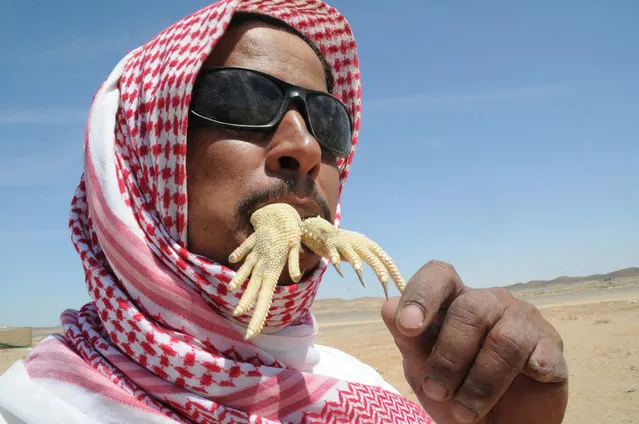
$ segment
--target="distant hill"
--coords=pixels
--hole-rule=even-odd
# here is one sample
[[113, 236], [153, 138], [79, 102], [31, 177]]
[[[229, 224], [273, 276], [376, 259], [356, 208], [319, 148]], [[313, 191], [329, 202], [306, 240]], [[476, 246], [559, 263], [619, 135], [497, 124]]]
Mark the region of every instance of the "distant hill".
[[533, 280], [525, 283], [511, 284], [504, 287], [511, 290], [518, 290], [539, 288], [566, 284], [579, 283], [593, 281], [608, 281], [623, 278], [631, 278], [635, 277], [639, 278], [639, 267], [631, 267], [604, 274], [595, 274], [587, 276], [578, 276], [574, 277], [570, 276], [563, 276], [550, 280]]
[[[529, 291], [535, 291], [548, 289], [552, 291], [559, 290], [570, 290], [583, 284], [587, 285], [598, 282], [613, 282], [620, 279], [627, 278], [637, 278], [639, 281], [639, 267], [631, 267], [604, 274], [596, 274], [585, 276], [563, 276], [550, 280], [534, 280], [524, 283], [520, 283], [502, 286], [512, 292], [519, 292], [525, 295]], [[346, 300], [341, 298], [331, 298], [315, 299], [312, 307], [313, 313], [323, 315], [339, 314], [346, 310], [353, 312], [364, 311], [368, 311], [371, 307], [376, 308], [380, 308], [384, 300], [383, 297], [365, 297]]]
[[383, 302], [383, 297], [363, 297], [347, 300], [339, 298], [332, 298], [316, 299], [313, 304], [312, 308], [313, 314], [338, 314], [346, 309], [351, 312], [355, 312], [370, 311], [372, 307], [375, 310], [380, 308]]

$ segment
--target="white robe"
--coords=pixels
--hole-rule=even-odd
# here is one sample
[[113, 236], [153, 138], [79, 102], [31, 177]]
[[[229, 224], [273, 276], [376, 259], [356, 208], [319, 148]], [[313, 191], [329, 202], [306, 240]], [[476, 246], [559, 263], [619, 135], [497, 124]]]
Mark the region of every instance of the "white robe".
[[[138, 423], [167, 424], [175, 421], [120, 404], [115, 401], [72, 384], [53, 379], [49, 380], [43, 379], [34, 380], [29, 377], [23, 361], [18, 361], [0, 377], [0, 424], [27, 424], [53, 423], [57, 424], [128, 423]], [[352, 382], [378, 386], [391, 392], [398, 393], [396, 389], [386, 382], [374, 368], [339, 350], [327, 346], [313, 345], [320, 361], [308, 372], [333, 377]], [[282, 349], [277, 356], [281, 356], [286, 350]], [[291, 353], [290, 345], [286, 352]]]

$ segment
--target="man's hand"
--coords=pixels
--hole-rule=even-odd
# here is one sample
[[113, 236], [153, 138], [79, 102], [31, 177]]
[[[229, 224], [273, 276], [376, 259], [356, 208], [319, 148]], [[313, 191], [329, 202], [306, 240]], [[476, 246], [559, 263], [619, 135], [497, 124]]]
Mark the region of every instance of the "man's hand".
[[568, 400], [568, 369], [563, 353], [563, 344], [559, 334], [532, 305], [516, 299], [505, 289], [472, 289], [464, 286], [453, 266], [433, 260], [420, 269], [409, 281], [401, 298], [392, 298], [382, 306], [382, 316], [403, 356], [405, 377], [425, 409], [438, 424], [459, 423], [524, 424], [542, 423], [553, 424], [562, 422]]

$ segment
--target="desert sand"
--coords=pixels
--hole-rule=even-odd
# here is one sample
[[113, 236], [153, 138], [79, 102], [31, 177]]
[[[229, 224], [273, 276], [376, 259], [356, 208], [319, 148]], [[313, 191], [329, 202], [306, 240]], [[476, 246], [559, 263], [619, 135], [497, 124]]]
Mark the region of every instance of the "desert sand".
[[[565, 352], [570, 368], [570, 397], [565, 424], [606, 424], [639, 423], [639, 278], [623, 278], [618, 280], [554, 287], [512, 289], [516, 296], [535, 304], [546, 318], [558, 329], [564, 340]], [[337, 299], [324, 299], [316, 301], [313, 309], [320, 326], [320, 333], [317, 343], [339, 348], [375, 367], [388, 382], [409, 398], [416, 401], [416, 397], [404, 379], [400, 355], [378, 312], [383, 300], [379, 298], [365, 298], [346, 301]], [[29, 349], [0, 349], [0, 373], [4, 372], [13, 362], [28, 355]], [[33, 336], [35, 343], [57, 329], [34, 329]]]
[[[536, 305], [544, 316], [560, 333], [564, 341], [564, 350], [570, 369], [570, 398], [564, 424], [606, 424], [639, 423], [639, 278], [631, 281], [621, 281], [602, 287], [580, 287], [569, 289], [551, 290], [539, 295], [539, 290], [529, 293], [516, 293], [517, 297]], [[417, 398], [404, 379], [400, 354], [380, 317], [379, 312], [383, 299], [371, 299], [316, 301], [314, 312], [319, 323], [321, 333], [316, 343], [336, 347], [375, 367], [385, 379], [407, 397], [417, 403]]]

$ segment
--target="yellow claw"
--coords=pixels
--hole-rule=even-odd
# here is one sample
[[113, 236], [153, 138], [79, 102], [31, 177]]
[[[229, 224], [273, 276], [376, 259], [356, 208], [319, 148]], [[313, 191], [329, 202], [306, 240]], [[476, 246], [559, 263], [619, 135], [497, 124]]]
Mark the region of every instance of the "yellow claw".
[[364, 288], [366, 287], [363, 278], [363, 274], [361, 269], [354, 268], [355, 272], [358, 277], [359, 280], [361, 284]]
[[236, 263], [246, 256], [245, 261], [229, 284], [229, 289], [236, 290], [250, 277], [249, 283], [233, 313], [236, 317], [245, 314], [255, 303], [255, 309], [248, 326], [245, 338], [253, 337], [262, 331], [277, 283], [287, 260], [290, 259], [289, 271], [293, 280], [298, 282], [301, 277], [301, 272], [299, 268], [299, 251], [301, 243], [301, 219], [295, 209], [287, 204], [272, 204], [264, 207], [253, 213], [250, 221], [256, 231], [230, 255], [229, 262]]
[[251, 223], [255, 230], [229, 257], [229, 262], [236, 263], [245, 260], [228, 286], [232, 290], [237, 290], [250, 277], [249, 283], [233, 313], [236, 317], [246, 313], [255, 305], [254, 311], [246, 331], [245, 340], [254, 337], [262, 331], [278, 281], [287, 260], [289, 264], [288, 271], [293, 281], [297, 282], [301, 279], [302, 273], [299, 267], [299, 256], [302, 243], [317, 254], [329, 259], [341, 276], [340, 260], [349, 261], [363, 286], [363, 261], [372, 267], [383, 288], [386, 298], [388, 298], [388, 289], [387, 284], [389, 276], [393, 279], [400, 292], [404, 292], [405, 284], [400, 272], [391, 258], [376, 243], [359, 233], [339, 229], [320, 217], [309, 218], [303, 221], [292, 206], [280, 203], [266, 206], [255, 212], [251, 217]]
[[229, 257], [229, 263], [236, 263], [243, 259], [248, 253], [252, 251], [255, 245], [256, 237], [254, 232], [236, 249], [233, 251]]
[[244, 263], [237, 272], [229, 284], [229, 289], [234, 290], [238, 289], [242, 284], [251, 274], [258, 260], [258, 256], [252, 251], [247, 257]]
[[[302, 223], [302, 243], [319, 255], [330, 258], [332, 263], [336, 265], [334, 249], [339, 252], [338, 256], [352, 265], [362, 285], [364, 286], [362, 271], [362, 260], [372, 267], [383, 288], [386, 298], [388, 298], [387, 282], [390, 275], [401, 293], [405, 288], [405, 282], [399, 270], [392, 259], [378, 244], [359, 233], [338, 229], [328, 222], [320, 217], [307, 218]], [[340, 268], [336, 266], [337, 271], [341, 275]]]
[[299, 255], [301, 247], [301, 240], [295, 245], [291, 246], [288, 259], [289, 271], [292, 280], [297, 283], [302, 278], [302, 273], [299, 267]]

